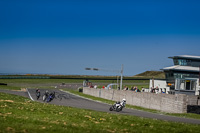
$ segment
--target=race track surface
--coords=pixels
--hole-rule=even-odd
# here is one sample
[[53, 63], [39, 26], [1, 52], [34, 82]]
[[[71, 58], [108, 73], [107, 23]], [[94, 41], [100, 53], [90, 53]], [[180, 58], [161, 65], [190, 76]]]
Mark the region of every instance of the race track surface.
[[[88, 109], [98, 111], [113, 113], [118, 114], [130, 115], [148, 118], [151, 118], [161, 120], [186, 123], [196, 124], [200, 124], [200, 120], [196, 119], [183, 118], [179, 117], [163, 115], [153, 113], [131, 109], [124, 108], [121, 112], [111, 111], [109, 111], [109, 107], [112, 106], [104, 103], [94, 101], [77, 96], [69, 93], [58, 90], [50, 90], [50, 92], [55, 91], [57, 97], [58, 95], [62, 97], [62, 99], [58, 98], [56, 98], [52, 101], [49, 103], [52, 104], [67, 106], [79, 108]], [[18, 95], [26, 97], [30, 97], [31, 98], [35, 101], [42, 102], [43, 104], [42, 95], [44, 94], [45, 90], [41, 90], [41, 95], [39, 99], [37, 101], [36, 96], [35, 89], [26, 89], [29, 91], [27, 92], [12, 91], [6, 90], [0, 90], [0, 92], [3, 92]]]

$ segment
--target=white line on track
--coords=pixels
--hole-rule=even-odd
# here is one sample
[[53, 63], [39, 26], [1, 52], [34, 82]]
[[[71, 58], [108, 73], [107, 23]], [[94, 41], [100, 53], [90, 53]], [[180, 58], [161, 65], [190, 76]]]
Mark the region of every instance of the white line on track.
[[31, 100], [34, 101], [34, 100], [30, 94], [27, 88], [26, 89]]

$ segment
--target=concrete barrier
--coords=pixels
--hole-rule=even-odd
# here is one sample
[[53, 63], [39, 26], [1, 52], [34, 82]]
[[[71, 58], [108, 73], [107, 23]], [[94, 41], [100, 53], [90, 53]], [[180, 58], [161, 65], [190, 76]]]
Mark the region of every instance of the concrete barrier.
[[168, 95], [170, 94], [158, 94], [146, 92], [140, 92], [128, 91], [116, 90], [110, 89], [112, 90], [101, 89], [97, 89], [84, 87], [83, 89], [83, 93], [86, 94], [91, 95], [96, 97], [100, 97], [106, 99], [116, 101], [121, 101], [124, 97], [127, 101], [127, 104], [138, 106], [146, 108], [159, 110], [164, 112], [173, 113], [187, 113], [187, 106], [190, 105], [198, 105], [198, 100], [197, 96], [188, 96], [184, 94]]

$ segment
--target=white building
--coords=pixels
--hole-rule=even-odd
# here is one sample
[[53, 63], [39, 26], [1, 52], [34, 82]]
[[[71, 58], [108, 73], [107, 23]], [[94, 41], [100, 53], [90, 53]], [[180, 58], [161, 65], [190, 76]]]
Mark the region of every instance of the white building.
[[[177, 56], [169, 57], [169, 58], [173, 59], [174, 65], [175, 66], [166, 67], [162, 69], [165, 73], [166, 77], [166, 88], [169, 87], [169, 93], [175, 94], [173, 93], [179, 94], [179, 93], [183, 94], [192, 95], [200, 95], [200, 81], [199, 83], [200, 75], [200, 56], [182, 55], [181, 56]], [[161, 85], [162, 89], [165, 85], [165, 84], [155, 80], [154, 83], [154, 87]]]

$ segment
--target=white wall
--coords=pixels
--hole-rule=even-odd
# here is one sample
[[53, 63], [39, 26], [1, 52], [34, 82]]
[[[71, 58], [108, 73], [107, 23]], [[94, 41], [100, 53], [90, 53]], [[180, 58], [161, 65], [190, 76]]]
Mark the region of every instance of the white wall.
[[[159, 91], [160, 94], [161, 92], [161, 87], [164, 92], [164, 87], [166, 90], [167, 95], [169, 90], [170, 92], [170, 88], [168, 87], [167, 86], [166, 80], [154, 80], [154, 87], [155, 89], [158, 85]], [[149, 90], [151, 89], [152, 85], [152, 79], [150, 79]]]
[[196, 88], [195, 95], [200, 95], [199, 90], [200, 90], [199, 79], [197, 79], [197, 83]]

